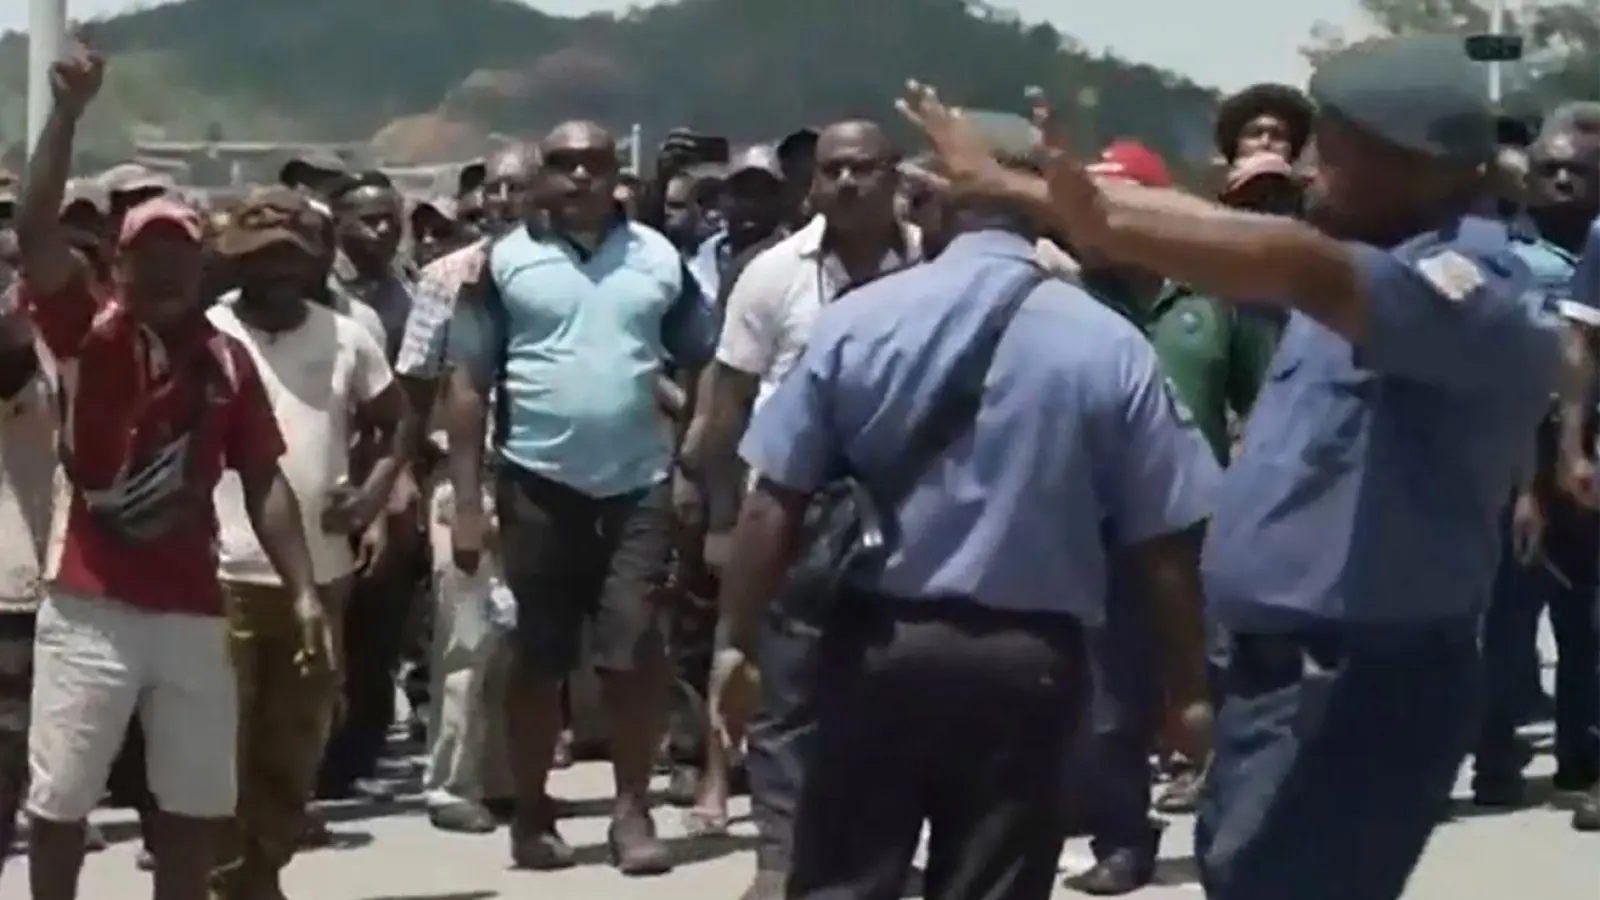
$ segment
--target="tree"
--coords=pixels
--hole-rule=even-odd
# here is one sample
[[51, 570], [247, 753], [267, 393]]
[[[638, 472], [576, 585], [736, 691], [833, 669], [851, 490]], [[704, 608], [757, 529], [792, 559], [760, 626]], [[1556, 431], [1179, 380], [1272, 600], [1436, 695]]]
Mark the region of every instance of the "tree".
[[[1508, 97], [1520, 95], [1543, 108], [1570, 99], [1600, 100], [1600, 0], [1527, 0], [1521, 3], [1505, 2], [1504, 31], [1525, 37], [1524, 61], [1504, 68]], [[1356, 0], [1369, 28], [1361, 30], [1379, 37], [1441, 32], [1465, 35], [1490, 31], [1491, 7], [1489, 0]], [[1347, 32], [1321, 21], [1313, 27], [1309, 42], [1301, 51], [1313, 65], [1354, 42]]]

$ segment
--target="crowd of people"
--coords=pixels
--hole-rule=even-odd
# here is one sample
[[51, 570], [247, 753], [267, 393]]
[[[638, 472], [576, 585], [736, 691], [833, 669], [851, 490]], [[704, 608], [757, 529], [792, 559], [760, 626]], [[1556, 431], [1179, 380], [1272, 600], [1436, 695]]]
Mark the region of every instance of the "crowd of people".
[[[427, 816], [441, 830], [489, 834], [506, 825], [515, 866], [540, 871], [575, 865], [547, 780], [598, 734], [614, 773], [609, 862], [626, 876], [668, 873], [675, 853], [657, 834], [651, 779], [663, 768], [692, 838], [726, 833], [731, 795], [747, 790], [759, 836], [748, 900], [900, 897], [926, 824], [924, 895], [937, 900], [1026, 900], [1050, 895], [1066, 835], [1089, 834], [1097, 864], [1066, 883], [1089, 895], [1127, 895], [1152, 881], [1166, 815], [1194, 812], [1201, 882], [1214, 900], [1399, 898], [1468, 758], [1475, 804], [1522, 806], [1531, 750], [1519, 726], [1554, 719], [1555, 789], [1572, 799], [1574, 828], [1600, 831], [1600, 526], [1594, 470], [1600, 282], [1600, 113], [1569, 103], [1533, 129], [1497, 117], [1458, 38], [1373, 41], [1329, 59], [1305, 89], [1259, 84], [1222, 102], [1214, 136], [1227, 169], [1214, 199], [1179, 187], [1159, 153], [1125, 138], [1081, 158], [1043, 95], [1018, 112], [955, 110], [914, 82], [896, 104], [931, 149], [906, 155], [878, 121], [849, 119], [746, 148], [686, 129], [669, 133], [650, 173], [624, 172], [613, 135], [595, 122], [569, 121], [462, 169], [455, 197], [408, 204], [383, 173], [301, 158], [225, 213], [195, 208], [169, 182], [130, 164], [90, 183], [69, 181], [76, 129], [113, 61], [76, 41], [52, 71], [53, 106], [15, 195], [0, 199], [0, 399], [0, 843], [23, 814], [34, 900], [73, 899], [97, 807], [110, 800], [138, 809], [157, 899], [277, 900], [295, 852], [328, 839], [313, 799], [389, 797], [378, 775], [403, 689], [424, 746]], [[1547, 612], [1559, 649], [1553, 698], [1541, 687], [1537, 631]], [[604, 711], [603, 730], [582, 727], [590, 686]]]

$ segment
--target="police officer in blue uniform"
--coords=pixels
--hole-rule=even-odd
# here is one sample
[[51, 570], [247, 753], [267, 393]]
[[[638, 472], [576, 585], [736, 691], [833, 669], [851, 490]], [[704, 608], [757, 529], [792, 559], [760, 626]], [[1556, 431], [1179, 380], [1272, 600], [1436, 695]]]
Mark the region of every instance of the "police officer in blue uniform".
[[[1600, 490], [1595, 481], [1594, 444], [1583, 445], [1583, 435], [1576, 428], [1562, 435], [1560, 484], [1574, 501], [1592, 506], [1600, 504]], [[1591, 223], [1581, 247], [1582, 251], [1572, 285], [1573, 308], [1586, 310], [1595, 321], [1600, 322], [1600, 218]], [[1590, 832], [1600, 831], [1600, 783], [1597, 783], [1574, 809], [1572, 825], [1575, 830]], [[1600, 632], [1600, 591], [1596, 591], [1594, 606], [1594, 623]], [[1600, 395], [1600, 386], [1595, 386], [1591, 367], [1591, 387]], [[1600, 665], [1595, 675], [1600, 681]], [[1590, 363], [1592, 367], [1593, 357], [1591, 345]]]
[[[740, 511], [721, 594], [735, 645], [754, 654], [756, 624], [796, 553], [807, 504], [830, 481], [851, 472], [872, 492], [900, 493], [901, 501], [884, 505], [893, 547], [882, 567], [851, 571], [823, 628], [815, 689], [819, 718], [799, 807], [787, 896], [799, 900], [887, 900], [901, 896], [924, 821], [932, 827], [924, 895], [945, 900], [1028, 900], [1049, 897], [1064, 836], [1055, 784], [1088, 694], [1082, 631], [1105, 619], [1107, 571], [1133, 559], [1160, 630], [1168, 697], [1190, 711], [1205, 708], [1204, 654], [1196, 554], [1198, 526], [1208, 514], [1219, 468], [1159, 373], [1153, 349], [1129, 323], [1063, 281], [1043, 278], [1033, 260], [1037, 227], [1014, 203], [985, 201], [955, 206], [958, 234], [935, 260], [862, 285], [825, 308], [795, 369], [757, 413], [740, 451], [760, 479]], [[976, 408], [905, 491], [887, 488], [913, 456], [919, 421], [970, 380]], [[971, 353], [999, 331], [988, 372], [973, 371]], [[1019, 166], [1033, 148], [1031, 140], [1006, 156]], [[1109, 528], [1118, 543], [1108, 554], [1102, 539]]]
[[1531, 270], [1537, 290], [1559, 310], [1564, 321], [1561, 395], [1539, 428], [1531, 466], [1509, 509], [1507, 538], [1484, 628], [1485, 705], [1474, 761], [1473, 801], [1484, 806], [1517, 806], [1524, 801], [1522, 770], [1532, 753], [1515, 732], [1531, 701], [1541, 699], [1537, 642], [1539, 615], [1547, 609], [1557, 645], [1554, 784], [1557, 790], [1582, 793], [1600, 779], [1600, 738], [1594, 731], [1600, 716], [1600, 687], [1594, 676], [1600, 649], [1592, 614], [1600, 570], [1600, 521], [1589, 506], [1557, 490], [1558, 448], [1575, 429], [1579, 446], [1592, 447], [1594, 430], [1590, 351], [1600, 312], [1574, 300], [1575, 253], [1600, 205], [1600, 173], [1594, 152], [1584, 153], [1572, 133], [1553, 128], [1530, 148], [1526, 214], [1511, 219], [1512, 248]]
[[[1553, 389], [1559, 352], [1556, 319], [1511, 246], [1505, 222], [1483, 214], [1496, 132], [1482, 74], [1457, 37], [1425, 36], [1378, 41], [1346, 50], [1319, 66], [1308, 91], [1318, 107], [1307, 222], [1252, 216], [1173, 192], [1094, 182], [1065, 153], [1049, 171], [1051, 205], [1074, 242], [1221, 297], [1276, 302], [1294, 310], [1207, 529], [1202, 565], [1209, 611], [1226, 631], [1213, 762], [1197, 827], [1197, 859], [1211, 900], [1392, 900], [1398, 898], [1447, 802], [1475, 729], [1480, 671], [1479, 630], [1499, 554], [1499, 517]], [[980, 185], [1004, 182], [974, 163], [967, 139], [942, 123], [930, 130]]]
[[[1600, 219], [1596, 219], [1589, 228], [1573, 283], [1572, 299], [1575, 305], [1587, 308], [1600, 321]], [[1585, 478], [1563, 480], [1570, 494], [1577, 500], [1595, 504], [1600, 503], [1594, 478], [1593, 447], [1563, 446], [1563, 455], [1570, 466], [1583, 467], [1587, 474]], [[1573, 812], [1572, 826], [1575, 830], [1592, 832], [1600, 831], [1600, 783], [1597, 783]], [[1596, 629], [1600, 632], [1600, 591], [1596, 592], [1594, 607], [1594, 621]], [[1600, 682], [1600, 666], [1597, 666], [1596, 677]]]

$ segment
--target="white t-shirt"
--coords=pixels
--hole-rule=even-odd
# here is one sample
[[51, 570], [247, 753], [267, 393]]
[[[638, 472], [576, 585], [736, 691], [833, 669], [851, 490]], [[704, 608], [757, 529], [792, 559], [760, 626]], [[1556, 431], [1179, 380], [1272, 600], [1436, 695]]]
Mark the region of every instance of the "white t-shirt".
[[[358, 322], [311, 302], [306, 320], [293, 331], [270, 333], [246, 327], [234, 313], [232, 294], [207, 311], [213, 326], [242, 342], [251, 353], [287, 446], [279, 465], [299, 503], [316, 582], [326, 584], [349, 574], [356, 563], [346, 535], [324, 533], [320, 523], [326, 497], [335, 485], [348, 478], [353, 410], [357, 404], [371, 400], [391, 385], [394, 379], [381, 345]], [[225, 581], [274, 585], [281, 584], [258, 541], [249, 520], [237, 474], [226, 471], [216, 490], [215, 501], [219, 525], [219, 577]]]
[[[716, 354], [717, 360], [735, 370], [760, 377], [757, 407], [767, 398], [797, 361], [809, 338], [811, 328], [819, 311], [848, 285], [848, 277], [838, 259], [822, 250], [825, 220], [818, 215], [805, 227], [751, 259], [729, 292], [723, 329]], [[915, 226], [904, 224], [902, 234], [905, 258], [891, 251], [879, 263], [880, 272], [921, 260], [921, 233]]]

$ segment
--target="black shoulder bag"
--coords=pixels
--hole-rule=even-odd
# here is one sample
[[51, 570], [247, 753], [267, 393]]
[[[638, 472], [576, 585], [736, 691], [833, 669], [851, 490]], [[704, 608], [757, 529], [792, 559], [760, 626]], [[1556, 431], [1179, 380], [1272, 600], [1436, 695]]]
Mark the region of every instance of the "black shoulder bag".
[[979, 332], [954, 363], [947, 381], [940, 386], [930, 409], [913, 429], [905, 451], [891, 468], [866, 479], [848, 476], [831, 483], [812, 500], [806, 519], [802, 554], [790, 570], [779, 606], [787, 616], [809, 626], [823, 628], [831, 617], [845, 582], [855, 576], [868, 576], [882, 571], [900, 535], [893, 514], [935, 462], [974, 425], [982, 403], [985, 381], [1000, 341], [1024, 301], [1050, 275], [1033, 263], [989, 311]]

